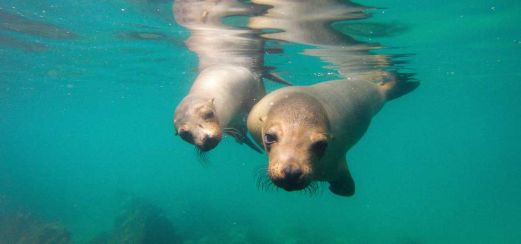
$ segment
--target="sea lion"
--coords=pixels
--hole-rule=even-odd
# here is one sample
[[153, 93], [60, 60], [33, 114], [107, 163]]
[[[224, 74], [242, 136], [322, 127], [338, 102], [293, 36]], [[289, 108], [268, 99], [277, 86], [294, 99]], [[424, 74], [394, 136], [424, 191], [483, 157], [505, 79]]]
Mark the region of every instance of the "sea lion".
[[207, 68], [200, 73], [191, 88], [190, 92], [181, 102], [176, 109], [174, 117], [174, 123], [177, 133], [186, 141], [197, 146], [202, 151], [208, 151], [214, 148], [218, 144], [222, 137], [224, 131], [253, 148], [258, 150], [256, 146], [245, 136], [246, 130], [245, 123], [247, 114], [251, 108], [264, 94], [264, 89], [263, 84], [258, 76], [250, 70], [243, 67], [231, 65], [221, 65]]
[[179, 0], [174, 3], [173, 11], [177, 22], [191, 31], [191, 36], [186, 42], [187, 47], [198, 55], [199, 61], [198, 69], [199, 73], [188, 94], [176, 108], [174, 116], [174, 124], [176, 132], [184, 140], [196, 146], [201, 151], [208, 151], [216, 147], [220, 141], [224, 132], [236, 138], [240, 143], [244, 143], [260, 152], [257, 146], [246, 135], [246, 116], [251, 108], [265, 93], [262, 79], [265, 74], [263, 63], [264, 42], [259, 36], [259, 32], [246, 28], [235, 27], [224, 24], [222, 18], [237, 15], [249, 16], [258, 10], [250, 5], [234, 0], [226, 1], [202, 0]]
[[395, 75], [390, 81], [376, 83], [365, 80], [340, 80], [324, 82], [309, 86], [297, 86], [281, 88], [265, 96], [254, 106], [248, 117], [247, 125], [249, 130], [256, 142], [264, 147], [269, 157], [267, 173], [273, 183], [277, 186], [289, 191], [301, 190], [307, 187], [314, 181], [328, 181], [330, 191], [340, 196], [352, 196], [355, 191], [355, 185], [347, 166], [345, 157], [346, 153], [365, 133], [373, 116], [380, 110], [384, 103], [410, 92], [418, 86], [418, 82], [408, 80], [408, 75]]

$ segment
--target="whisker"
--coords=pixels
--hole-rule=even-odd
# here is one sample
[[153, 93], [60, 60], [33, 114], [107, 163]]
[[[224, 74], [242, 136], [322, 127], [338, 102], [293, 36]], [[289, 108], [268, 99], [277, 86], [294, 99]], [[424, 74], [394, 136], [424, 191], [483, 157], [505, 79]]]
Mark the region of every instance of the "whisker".
[[316, 181], [312, 181], [307, 187], [303, 189], [303, 192], [310, 197], [313, 197], [319, 195], [321, 193], [319, 185]]
[[267, 172], [267, 168], [264, 166], [262, 166], [257, 170], [256, 175], [256, 187], [263, 191], [271, 191], [277, 189], [269, 177]]
[[209, 155], [205, 152], [204, 152], [197, 147], [195, 147], [196, 156], [197, 156], [199, 162], [204, 166], [208, 166], [210, 164], [208, 156]]

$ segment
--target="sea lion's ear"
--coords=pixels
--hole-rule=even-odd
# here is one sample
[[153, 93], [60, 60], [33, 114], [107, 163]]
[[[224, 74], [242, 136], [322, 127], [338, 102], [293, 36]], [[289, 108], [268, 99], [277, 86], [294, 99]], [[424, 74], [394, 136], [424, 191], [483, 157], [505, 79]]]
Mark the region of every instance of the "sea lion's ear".
[[266, 116], [261, 116], [260, 118], [259, 116], [259, 121], [264, 122], [266, 120]]

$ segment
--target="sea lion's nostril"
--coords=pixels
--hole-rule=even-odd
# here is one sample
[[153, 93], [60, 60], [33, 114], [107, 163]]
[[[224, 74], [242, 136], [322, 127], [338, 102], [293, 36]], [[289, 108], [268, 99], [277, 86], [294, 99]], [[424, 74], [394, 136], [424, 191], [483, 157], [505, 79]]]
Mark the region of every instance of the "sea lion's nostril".
[[288, 165], [282, 169], [279, 176], [276, 175], [271, 177], [272, 182], [276, 185], [288, 191], [292, 191], [299, 190], [306, 188], [309, 184], [309, 182], [302, 168], [301, 167]]
[[283, 173], [284, 171], [285, 180], [289, 182], [298, 182], [301, 177], [303, 173], [303, 171], [298, 167], [290, 166], [288, 166], [284, 168]]

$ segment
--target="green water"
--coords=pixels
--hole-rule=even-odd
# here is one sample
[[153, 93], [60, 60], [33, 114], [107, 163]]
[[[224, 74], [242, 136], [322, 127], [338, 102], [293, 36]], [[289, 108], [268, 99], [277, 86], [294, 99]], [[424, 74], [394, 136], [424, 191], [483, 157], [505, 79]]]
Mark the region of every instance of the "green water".
[[[196, 75], [197, 57], [182, 44], [190, 33], [173, 21], [170, 1], [119, 0], [109, 1], [56, 1], [0, 0], [0, 53], [0, 200], [65, 224], [75, 243], [85, 243], [104, 231], [110, 231], [125, 202], [137, 197], [162, 209], [171, 221], [180, 239], [189, 243], [521, 243], [521, 166], [520, 162], [521, 86], [521, 1], [454, 1], [450, 2], [369, 0], [360, 3], [384, 8], [373, 12], [372, 22], [397, 24], [402, 27], [398, 34], [379, 37], [375, 40], [388, 47], [401, 47], [400, 52], [414, 54], [406, 68], [414, 72], [421, 85], [417, 90], [388, 104], [375, 118], [365, 136], [347, 155], [357, 186], [355, 197], [345, 198], [332, 195], [323, 184], [319, 194], [312, 196], [282, 191], [263, 191], [256, 187], [256, 171], [266, 164], [266, 156], [258, 154], [228, 138], [209, 154], [209, 164], [201, 164], [193, 147], [175, 137], [171, 119], [175, 107], [189, 89]], [[300, 55], [298, 44], [284, 43], [285, 54], [267, 56], [267, 63], [277, 67], [283, 77], [297, 84], [306, 84], [329, 78], [318, 75], [327, 72], [316, 58]], [[29, 31], [13, 27], [12, 15], [21, 16], [40, 24]], [[137, 39], [135, 32], [148, 32]]]

